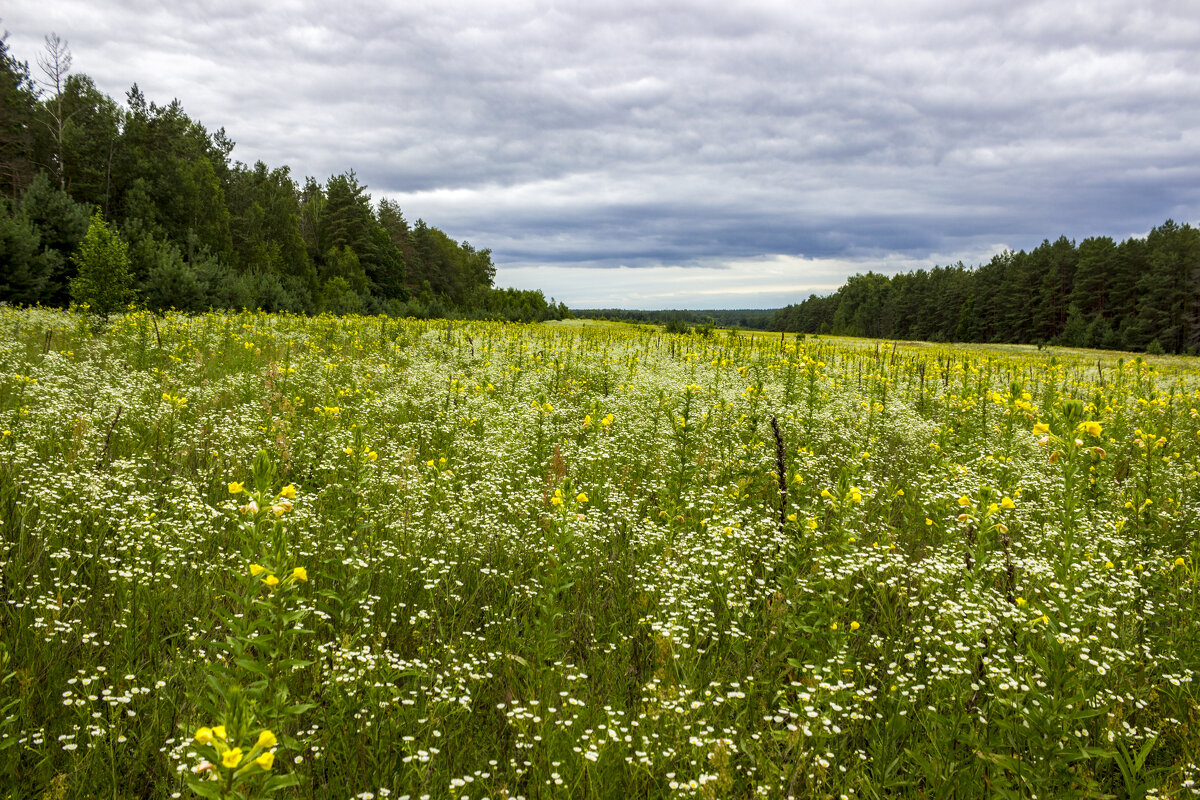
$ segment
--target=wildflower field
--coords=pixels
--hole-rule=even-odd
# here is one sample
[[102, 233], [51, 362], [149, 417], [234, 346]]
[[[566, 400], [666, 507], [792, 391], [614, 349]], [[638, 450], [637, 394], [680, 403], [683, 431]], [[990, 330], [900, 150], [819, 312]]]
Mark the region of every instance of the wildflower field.
[[731, 335], [669, 336], [622, 327], [472, 323], [253, 314], [121, 315], [100, 332], [68, 311], [0, 310], [0, 797], [427, 798], [602, 797], [1190, 797], [1200, 773], [1200, 717], [1194, 673], [1200, 664], [1200, 374], [1190, 360]]

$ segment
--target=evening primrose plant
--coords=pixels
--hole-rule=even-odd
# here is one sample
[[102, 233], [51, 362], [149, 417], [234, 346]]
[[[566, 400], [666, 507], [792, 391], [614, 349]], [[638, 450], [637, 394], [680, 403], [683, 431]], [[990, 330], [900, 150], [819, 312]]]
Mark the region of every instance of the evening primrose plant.
[[[308, 580], [307, 567], [295, 564], [285, 516], [292, 512], [298, 491], [291, 483], [274, 492], [276, 469], [268, 453], [259, 450], [251, 469], [251, 488], [236, 480], [226, 486], [235, 503], [234, 530], [243, 537], [242, 551], [254, 559], [246, 564], [238, 586], [226, 594], [232, 612], [220, 615], [227, 636], [215, 646], [222, 656], [210, 665], [206, 679], [207, 696], [200, 706], [224, 722], [213, 727], [201, 725], [193, 737], [199, 748], [194, 754], [201, 762], [194, 767], [188, 786], [204, 797], [264, 797], [300, 782], [299, 776], [280, 774], [273, 766], [279, 740], [270, 727], [262, 727], [261, 720], [280, 730], [290, 728], [289, 721], [311, 708], [313, 704], [295, 703], [289, 693], [292, 675], [311, 666], [312, 661], [297, 657], [297, 639], [310, 632], [301, 627], [308, 611], [294, 596]], [[290, 749], [299, 749], [294, 740]]]
[[200, 797], [228, 800], [236, 798], [266, 798], [301, 781], [294, 775], [281, 775], [275, 773], [275, 754], [278, 743], [276, 735], [268, 728], [257, 728], [254, 710], [236, 686], [222, 692], [225, 703], [224, 722], [211, 727], [199, 726], [193, 736], [196, 756], [201, 760], [187, 780], [188, 789]]

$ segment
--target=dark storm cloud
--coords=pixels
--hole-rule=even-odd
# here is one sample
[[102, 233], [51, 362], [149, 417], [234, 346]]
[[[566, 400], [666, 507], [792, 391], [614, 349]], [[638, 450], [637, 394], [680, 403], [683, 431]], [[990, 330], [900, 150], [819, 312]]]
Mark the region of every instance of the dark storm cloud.
[[[21, 8], [4, 19], [17, 55], [32, 59], [43, 33], [54, 30], [70, 41], [78, 67], [118, 98], [136, 80], [151, 100], [181, 99], [187, 111], [211, 127], [224, 126], [239, 144], [233, 155], [323, 178], [353, 167], [375, 195], [397, 198], [410, 218], [423, 217], [456, 236], [493, 249], [501, 270], [575, 270], [570, 301], [592, 303], [585, 277], [616, 267], [693, 266], [683, 283], [712, 280], [721, 267], [772, 263], [789, 274], [786, 292], [828, 283], [830, 269], [899, 269], [924, 261], [986, 258], [992, 247], [1034, 247], [1043, 237], [1140, 234], [1169, 216], [1195, 222], [1200, 204], [1200, 16], [1189, 2], [774, 3], [428, 3], [383, 10], [364, 4], [332, 5], [302, 0], [254, 9], [243, 4], [88, 3], [61, 0], [42, 9]], [[624, 281], [638, 281], [637, 270], [621, 270]]]

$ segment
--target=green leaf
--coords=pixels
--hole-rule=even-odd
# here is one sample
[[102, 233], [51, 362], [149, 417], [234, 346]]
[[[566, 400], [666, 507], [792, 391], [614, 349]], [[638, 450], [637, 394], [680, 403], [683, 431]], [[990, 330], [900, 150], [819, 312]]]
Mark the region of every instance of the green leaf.
[[247, 671], [257, 675], [266, 677], [268, 672], [256, 661], [250, 658], [243, 657], [235, 660], [235, 663]]
[[202, 797], [220, 800], [221, 794], [221, 783], [218, 781], [203, 781], [192, 778], [187, 778], [186, 781], [188, 786], [193, 792]]

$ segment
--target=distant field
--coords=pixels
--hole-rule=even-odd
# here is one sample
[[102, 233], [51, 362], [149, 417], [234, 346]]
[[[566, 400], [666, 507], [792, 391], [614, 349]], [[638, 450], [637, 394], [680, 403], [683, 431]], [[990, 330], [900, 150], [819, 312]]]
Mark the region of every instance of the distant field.
[[0, 797], [432, 798], [573, 797], [1173, 797], [1200, 794], [1200, 714], [1194, 673], [1200, 662], [1200, 378], [1196, 360], [1021, 347], [971, 348], [759, 333], [669, 336], [651, 327], [581, 321], [531, 325], [241, 314], [118, 316], [103, 333], [68, 312], [0, 309]]

